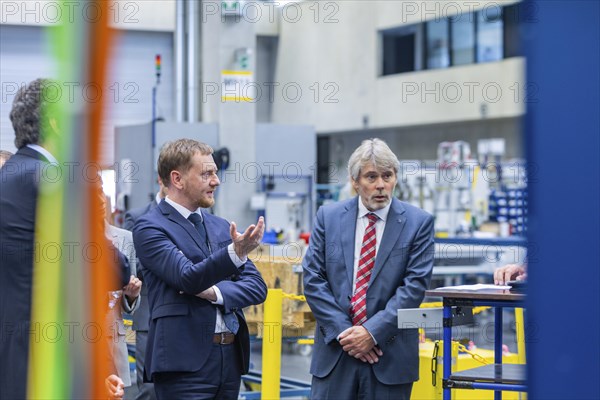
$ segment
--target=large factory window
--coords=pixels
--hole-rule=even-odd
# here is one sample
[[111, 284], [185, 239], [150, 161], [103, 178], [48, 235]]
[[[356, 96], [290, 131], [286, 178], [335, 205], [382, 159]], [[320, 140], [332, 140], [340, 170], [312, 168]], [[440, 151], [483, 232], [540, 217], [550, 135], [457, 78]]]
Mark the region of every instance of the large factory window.
[[503, 7], [495, 3], [490, 3], [486, 7], [474, 12], [437, 18], [417, 24], [402, 26], [380, 31], [381, 55], [381, 76], [430, 69], [437, 69], [470, 64], [496, 61], [521, 55], [519, 25], [520, 19], [534, 20], [534, 16], [525, 13], [518, 4]]
[[460, 65], [471, 64], [475, 62], [475, 24], [474, 15], [471, 13], [467, 13], [456, 16], [450, 20], [451, 25], [451, 61], [452, 65]]
[[444, 68], [450, 66], [449, 49], [449, 40], [448, 19], [437, 19], [426, 22], [426, 47], [427, 69]]
[[420, 28], [417, 24], [409, 26], [381, 31], [382, 71], [381, 75], [387, 75], [415, 71], [421, 69], [420, 50]]
[[477, 13], [477, 62], [485, 62], [501, 60], [503, 57], [503, 31], [502, 8], [498, 6], [494, 7], [487, 7]]

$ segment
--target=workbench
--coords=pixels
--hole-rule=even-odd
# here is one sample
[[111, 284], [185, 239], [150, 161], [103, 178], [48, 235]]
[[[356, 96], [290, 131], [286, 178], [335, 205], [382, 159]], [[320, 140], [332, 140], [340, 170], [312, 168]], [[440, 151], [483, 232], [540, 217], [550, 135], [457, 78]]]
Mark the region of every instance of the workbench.
[[[526, 366], [519, 364], [502, 364], [502, 330], [503, 326], [502, 309], [508, 307], [522, 307], [525, 299], [525, 294], [512, 293], [510, 290], [490, 289], [475, 291], [446, 288], [426, 291], [426, 297], [442, 297], [443, 304], [443, 400], [451, 400], [451, 389], [474, 389], [495, 390], [494, 399], [500, 400], [502, 396], [502, 391], [511, 391], [526, 392]], [[460, 314], [457, 310], [464, 307], [473, 307], [476, 306], [490, 306], [495, 308], [494, 333], [494, 364], [487, 365], [463, 371], [452, 373], [451, 347], [453, 318], [453, 308], [455, 308], [454, 314]]]

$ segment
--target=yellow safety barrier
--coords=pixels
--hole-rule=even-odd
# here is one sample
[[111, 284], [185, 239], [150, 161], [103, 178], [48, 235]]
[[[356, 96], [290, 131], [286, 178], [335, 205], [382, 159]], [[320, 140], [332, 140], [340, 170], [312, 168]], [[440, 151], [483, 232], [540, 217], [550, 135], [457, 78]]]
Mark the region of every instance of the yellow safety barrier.
[[[305, 296], [285, 293], [280, 289], [268, 289], [267, 299], [264, 304], [262, 365], [262, 373], [261, 400], [273, 400], [280, 399], [281, 369], [282, 327], [282, 313], [283, 299], [306, 301]], [[315, 340], [309, 339], [302, 339], [297, 342], [307, 341], [302, 344], [313, 344]]]
[[[523, 308], [515, 308], [516, 337], [517, 345], [517, 355], [519, 364], [526, 364], [525, 336], [524, 327], [524, 323]], [[523, 400], [527, 400], [527, 393], [523, 393], [521, 399]]]
[[515, 308], [516, 337], [517, 345], [517, 352], [518, 356], [519, 364], [526, 364], [525, 346], [524, 327], [524, 323], [523, 308]]
[[[458, 346], [458, 350], [462, 352], [470, 355], [474, 360], [486, 365], [490, 363], [483, 358], [483, 357], [478, 354], [468, 350], [465, 346], [460, 343], [456, 342]], [[453, 344], [455, 343], [453, 340]]]
[[[264, 304], [262, 370], [261, 400], [268, 400], [280, 399], [282, 331], [282, 311], [283, 299], [306, 301], [305, 296], [285, 293], [280, 289], [269, 289], [267, 298]], [[515, 309], [517, 329], [518, 357], [518, 363], [525, 363], [523, 309]], [[455, 359], [459, 351], [468, 354], [477, 362], [484, 364], [490, 363], [484, 357], [479, 354], [470, 351], [463, 345], [453, 341], [453, 354]], [[421, 308], [427, 308], [442, 307], [442, 302], [421, 304]], [[314, 345], [314, 339], [299, 339], [296, 343], [307, 345]], [[473, 315], [475, 315], [491, 307], [473, 307]], [[439, 391], [434, 385], [430, 390]], [[437, 360], [437, 354], [433, 358]], [[488, 352], [492, 351], [482, 350]]]
[[282, 301], [284, 296], [281, 289], [268, 289], [267, 299], [264, 304], [264, 323], [262, 359], [262, 374], [261, 399], [265, 400], [280, 399], [281, 362], [282, 332]]

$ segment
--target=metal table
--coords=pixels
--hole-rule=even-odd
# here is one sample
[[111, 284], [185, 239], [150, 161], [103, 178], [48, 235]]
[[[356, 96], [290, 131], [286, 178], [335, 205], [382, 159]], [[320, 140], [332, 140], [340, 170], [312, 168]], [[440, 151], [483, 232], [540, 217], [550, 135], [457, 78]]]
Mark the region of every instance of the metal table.
[[[525, 299], [525, 295], [513, 293], [508, 290], [495, 289], [475, 291], [444, 289], [427, 291], [426, 296], [443, 297], [443, 400], [451, 400], [451, 389], [474, 389], [495, 390], [494, 399], [500, 400], [502, 390], [525, 392], [527, 388], [525, 377], [525, 365], [502, 364], [502, 308], [507, 307], [522, 307]], [[495, 308], [495, 323], [494, 364], [463, 371], [452, 374], [451, 369], [451, 350], [452, 328], [453, 323], [452, 312], [452, 307], [472, 307], [474, 306], [490, 306]]]

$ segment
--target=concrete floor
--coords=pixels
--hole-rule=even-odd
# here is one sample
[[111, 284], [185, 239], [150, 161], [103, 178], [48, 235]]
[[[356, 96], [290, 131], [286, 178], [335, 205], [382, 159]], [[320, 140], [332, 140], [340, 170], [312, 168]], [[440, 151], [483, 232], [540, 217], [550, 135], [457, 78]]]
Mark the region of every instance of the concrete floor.
[[[309, 371], [311, 355], [301, 355], [297, 353], [307, 349], [300, 349], [290, 343], [282, 343], [282, 349], [281, 372], [283, 376], [307, 382], [311, 382], [311, 376]], [[251, 369], [260, 371], [262, 364], [262, 342], [258, 340], [251, 342]], [[125, 400], [134, 400], [137, 394], [137, 387], [135, 381], [135, 371], [132, 371], [132, 386], [125, 389]]]
[[[493, 349], [494, 341], [494, 331], [493, 327], [494, 319], [493, 310], [489, 309], [475, 316], [475, 325], [454, 328], [453, 333], [454, 339], [465, 342], [473, 341], [478, 348]], [[297, 354], [303, 351], [310, 353], [311, 349], [301, 348], [294, 344], [283, 342], [282, 348], [281, 372], [283, 376], [307, 382], [311, 382], [311, 376], [309, 372], [311, 356], [310, 354], [303, 355]], [[504, 310], [503, 343], [507, 345], [511, 352], [516, 353], [517, 349], [514, 315], [513, 310]], [[256, 340], [251, 343], [251, 369], [260, 371], [262, 363], [262, 341]], [[132, 376], [133, 387], [126, 388], [125, 400], [134, 400], [137, 393], [135, 382], [135, 371]], [[437, 340], [442, 338], [442, 329], [426, 330], [427, 339]]]

